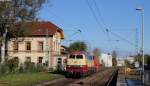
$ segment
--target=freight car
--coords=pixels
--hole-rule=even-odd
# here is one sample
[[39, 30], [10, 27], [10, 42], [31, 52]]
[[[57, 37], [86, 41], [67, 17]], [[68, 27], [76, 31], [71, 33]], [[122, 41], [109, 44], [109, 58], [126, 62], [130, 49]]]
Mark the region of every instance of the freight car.
[[96, 58], [89, 54], [89, 53], [81, 51], [77, 51], [79, 52], [74, 52], [68, 56], [70, 57], [67, 58], [67, 62], [66, 71], [68, 76], [76, 75], [75, 76], [77, 75], [84, 76], [85, 76], [95, 72], [98, 72], [99, 70], [99, 64], [97, 60], [96, 62]]

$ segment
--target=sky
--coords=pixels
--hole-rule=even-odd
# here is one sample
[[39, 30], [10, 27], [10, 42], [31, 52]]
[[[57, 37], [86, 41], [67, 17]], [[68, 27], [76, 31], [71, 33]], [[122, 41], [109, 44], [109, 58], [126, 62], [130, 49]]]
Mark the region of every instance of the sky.
[[[91, 51], [95, 48], [99, 48], [102, 52], [106, 53], [110, 53], [114, 50], [118, 52], [119, 55], [131, 55], [136, 53], [136, 49], [135, 45], [139, 44], [138, 45], [139, 50], [141, 47], [141, 16], [139, 11], [135, 10], [135, 9], [139, 7], [143, 7], [144, 11], [144, 51], [146, 54], [150, 54], [150, 45], [149, 47], [150, 42], [149, 38], [150, 28], [149, 30], [150, 24], [149, 25], [150, 19], [150, 0], [50, 0], [44, 4], [42, 9], [38, 12], [38, 18], [42, 21], [49, 21], [53, 23], [62, 29], [63, 29], [65, 35], [65, 39], [61, 42], [62, 44], [67, 46], [75, 41], [83, 41], [88, 45], [88, 49]], [[105, 30], [108, 29], [108, 32]], [[138, 44], [137, 42], [138, 39]]]

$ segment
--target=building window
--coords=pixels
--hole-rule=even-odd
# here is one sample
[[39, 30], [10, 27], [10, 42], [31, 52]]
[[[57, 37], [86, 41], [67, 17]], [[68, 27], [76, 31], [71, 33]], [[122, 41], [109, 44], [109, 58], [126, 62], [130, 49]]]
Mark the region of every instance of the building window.
[[26, 42], [26, 49], [27, 51], [31, 51], [31, 42]]
[[14, 52], [17, 52], [18, 50], [18, 46], [19, 48], [18, 42], [13, 42], [13, 48]]
[[38, 51], [43, 51], [44, 50], [43, 43], [41, 40], [39, 43], [38, 41]]
[[38, 59], [38, 63], [42, 63], [43, 57], [39, 57]]
[[58, 58], [58, 62], [56, 63], [62, 63], [62, 58]]
[[26, 62], [31, 62], [31, 57], [26, 57]]

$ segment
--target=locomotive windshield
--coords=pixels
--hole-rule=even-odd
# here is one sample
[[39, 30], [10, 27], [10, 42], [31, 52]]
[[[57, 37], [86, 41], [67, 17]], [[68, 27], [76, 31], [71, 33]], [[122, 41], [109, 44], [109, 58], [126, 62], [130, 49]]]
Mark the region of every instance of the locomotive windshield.
[[69, 58], [72, 59], [83, 59], [83, 55], [70, 55]]
[[83, 55], [77, 55], [76, 58], [79, 59], [83, 59]]
[[75, 55], [70, 55], [69, 59], [70, 58], [71, 59], [75, 59]]

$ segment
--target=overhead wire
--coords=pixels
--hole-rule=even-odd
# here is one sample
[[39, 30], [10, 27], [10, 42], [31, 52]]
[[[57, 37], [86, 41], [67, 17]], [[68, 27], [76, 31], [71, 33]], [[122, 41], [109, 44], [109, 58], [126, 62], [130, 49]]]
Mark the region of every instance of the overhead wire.
[[[88, 0], [86, 0], [86, 2], [88, 6], [92, 13], [95, 20], [98, 25], [98, 26], [106, 35], [108, 39], [108, 42], [110, 46], [111, 50], [113, 50], [113, 47], [111, 42], [110, 39], [109, 33], [107, 33], [107, 32], [104, 28], [100, 26], [102, 24], [98, 21], [100, 20], [98, 19], [96, 14], [94, 10], [90, 4]], [[103, 24], [104, 24], [104, 23], [103, 22]]]
[[105, 23], [103, 18], [102, 17], [101, 11], [98, 6], [95, 0], [93, 0], [93, 2], [97, 11], [98, 14], [100, 19], [101, 19], [101, 21], [105, 28], [107, 25]]
[[[109, 26], [105, 24], [104, 19], [102, 18], [101, 12], [98, 6], [97, 6], [97, 4], [95, 0], [93, 0], [95, 6], [100, 17], [101, 21], [103, 23], [104, 26], [104, 28], [108, 34], [110, 42], [112, 40], [110, 40], [111, 39], [109, 33], [111, 33], [113, 35], [121, 39], [121, 40], [125, 41], [127, 43], [135, 47], [135, 44], [126, 39], [126, 38], [121, 37], [121, 36], [113, 32], [110, 29], [111, 29]], [[109, 28], [109, 29], [108, 28]], [[110, 43], [111, 43], [111, 42]]]
[[113, 32], [108, 30], [111, 34], [117, 37], [118, 37], [125, 42], [135, 47], [136, 45], [125, 38], [124, 38], [117, 34]]
[[104, 26], [104, 28], [106, 32], [108, 40], [108, 44], [109, 42], [111, 49], [112, 47], [112, 51], [114, 49], [112, 44], [111, 39], [109, 32], [109, 30], [108, 32], [106, 28], [107, 26], [105, 23], [103, 18], [102, 17], [101, 11], [98, 6], [95, 0], [93, 0], [93, 2], [97, 11], [98, 14], [101, 21]]
[[[70, 34], [66, 35], [66, 36], [64, 40], [63, 41], [65, 42], [71, 40], [71, 38], [75, 36], [77, 34], [83, 32], [81, 30], [76, 27], [74, 27], [72, 23], [68, 22], [67, 23], [68, 25], [73, 27], [70, 28], [72, 29], [64, 29], [63, 27], [63, 30], [67, 31], [65, 30], [70, 31], [74, 32], [73, 33], [69, 35]], [[64, 22], [62, 24], [66, 23], [66, 22], [63, 18], [55, 14], [54, 12], [50, 11], [52, 15], [56, 18], [61, 22]], [[79, 28], [80, 28], [80, 27], [79, 26]], [[76, 31], [75, 32], [75, 30], [76, 30]]]
[[101, 24], [98, 19], [94, 10], [90, 4], [88, 0], [85, 0], [87, 5], [88, 5], [89, 8], [92, 13], [95, 20], [101, 30], [105, 33], [105, 30], [100, 26]]

